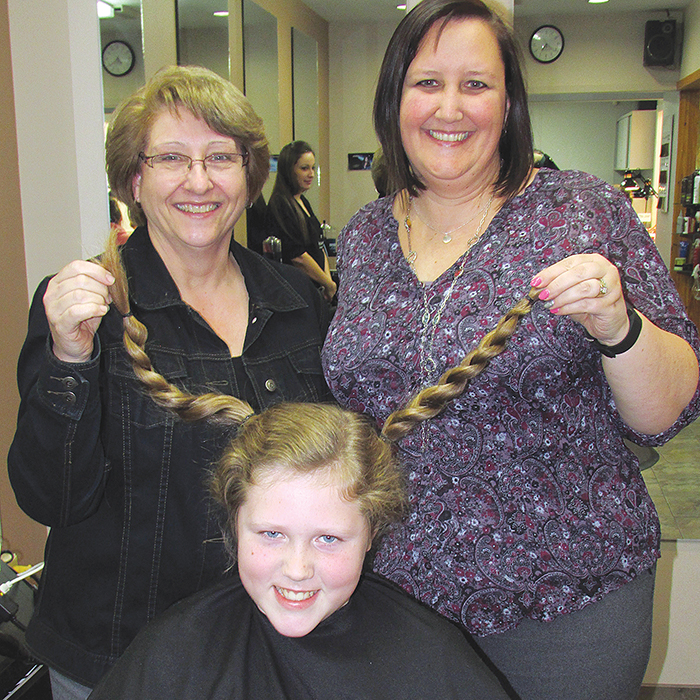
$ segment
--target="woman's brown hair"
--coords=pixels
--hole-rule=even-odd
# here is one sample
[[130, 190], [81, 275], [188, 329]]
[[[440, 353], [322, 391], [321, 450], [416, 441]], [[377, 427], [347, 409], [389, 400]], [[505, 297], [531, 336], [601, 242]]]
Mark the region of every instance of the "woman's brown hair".
[[142, 165], [139, 154], [145, 151], [153, 122], [163, 110], [175, 111], [184, 108], [203, 121], [215, 132], [233, 138], [248, 157], [246, 168], [248, 204], [256, 200], [261, 191], [269, 172], [269, 148], [262, 121], [247, 98], [231, 83], [210, 70], [197, 66], [169, 66], [161, 69], [141, 88], [123, 102], [116, 110], [106, 136], [106, 161], [109, 185], [116, 198], [128, 206], [131, 221], [137, 226], [146, 222], [141, 207], [134, 199], [132, 184]]

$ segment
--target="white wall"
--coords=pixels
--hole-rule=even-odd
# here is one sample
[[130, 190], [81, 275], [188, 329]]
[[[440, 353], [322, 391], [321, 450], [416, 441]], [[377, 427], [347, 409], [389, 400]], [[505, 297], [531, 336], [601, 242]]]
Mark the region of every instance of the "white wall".
[[8, 0], [18, 149], [28, 284], [31, 295], [41, 278], [75, 258], [92, 256], [101, 251], [109, 229], [106, 177], [104, 173], [101, 70], [98, 22], [94, 0], [56, 0], [42, 4], [41, 13], [27, 0]]
[[395, 24], [366, 24], [332, 23], [330, 27], [330, 145], [331, 225], [339, 231], [360, 207], [377, 197], [369, 171], [347, 171], [347, 154], [355, 152], [373, 152], [379, 147], [372, 124], [372, 109], [377, 78], [386, 47], [393, 32], [401, 18], [400, 13]]
[[551, 156], [560, 169], [575, 169], [594, 174], [612, 185], [619, 181], [619, 174], [613, 169], [616, 143], [616, 122], [620, 116], [637, 108], [637, 101], [583, 101], [573, 100], [539, 101], [531, 100], [530, 107], [535, 146]]
[[[525, 54], [525, 65], [528, 81], [528, 90], [531, 95], [560, 94], [658, 94], [675, 87], [681, 71], [662, 68], [645, 68], [643, 64], [644, 28], [647, 20], [665, 18], [667, 13], [651, 12], [632, 13], [607, 13], [599, 15], [555, 15], [518, 17], [516, 12], [515, 30]], [[527, 48], [530, 35], [535, 28], [546, 23], [555, 25], [562, 30], [565, 40], [564, 50], [560, 58], [552, 64], [540, 64], [531, 57]], [[672, 12], [670, 16], [681, 20], [680, 12]]]
[[700, 0], [692, 0], [684, 12], [684, 42], [680, 74], [682, 79], [700, 69]]

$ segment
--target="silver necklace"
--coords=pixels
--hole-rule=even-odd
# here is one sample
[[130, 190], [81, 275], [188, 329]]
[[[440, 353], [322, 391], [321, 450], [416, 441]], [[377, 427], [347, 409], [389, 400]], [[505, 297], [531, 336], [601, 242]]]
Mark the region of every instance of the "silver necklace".
[[[404, 219], [404, 224], [407, 234], [407, 238], [408, 254], [406, 258], [415, 275], [415, 263], [417, 256], [417, 252], [412, 248], [411, 233], [411, 229], [412, 223], [410, 217], [412, 197], [410, 197], [407, 213]], [[467, 241], [465, 245], [465, 252], [468, 250], [481, 234], [484, 223], [487, 217], [494, 198], [494, 193], [492, 193], [488, 201], [480, 222], [475, 232]], [[471, 221], [473, 218], [458, 228], [461, 228]], [[450, 233], [460, 229], [453, 229]], [[431, 227], [423, 221], [426, 226]]]
[[[421, 283], [423, 302], [423, 312], [421, 318], [421, 341], [420, 352], [421, 384], [427, 386], [433, 383], [435, 371], [437, 364], [433, 355], [434, 344], [437, 328], [447, 303], [451, 297], [457, 282], [464, 272], [469, 247], [481, 234], [495, 195], [492, 193], [476, 231], [467, 243], [466, 248], [449, 288], [443, 295], [436, 311], [431, 313], [426, 284]], [[410, 233], [411, 223], [408, 213], [404, 220], [407, 236], [409, 252], [407, 259], [415, 274], [415, 266], [416, 253], [412, 250]]]
[[[442, 242], [445, 244], [449, 244], [452, 240], [452, 234], [460, 230], [475, 220], [477, 216], [481, 213], [482, 209], [480, 206], [474, 214], [474, 215], [457, 227], [446, 232], [442, 232], [434, 227], [423, 218], [420, 214], [417, 206], [413, 206], [416, 216], [427, 228], [436, 233], [442, 235]], [[409, 198], [409, 206], [408, 210], [410, 214], [411, 208], [414, 204], [414, 199], [411, 195]]]

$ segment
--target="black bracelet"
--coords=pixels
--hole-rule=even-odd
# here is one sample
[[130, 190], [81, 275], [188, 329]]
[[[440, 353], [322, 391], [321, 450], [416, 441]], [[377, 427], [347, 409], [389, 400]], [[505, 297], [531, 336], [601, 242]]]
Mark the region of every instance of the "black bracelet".
[[642, 329], [642, 319], [633, 307], [628, 302], [627, 307], [627, 312], [630, 325], [628, 332], [624, 339], [619, 343], [612, 346], [604, 345], [592, 336], [584, 329], [587, 341], [596, 349], [604, 355], [608, 357], [613, 358], [631, 349], [638, 339]]

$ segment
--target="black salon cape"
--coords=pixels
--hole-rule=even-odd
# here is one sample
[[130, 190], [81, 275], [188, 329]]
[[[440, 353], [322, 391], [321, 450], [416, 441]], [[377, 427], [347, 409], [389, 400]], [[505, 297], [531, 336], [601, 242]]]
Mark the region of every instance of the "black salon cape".
[[222, 582], [181, 602], [143, 629], [113, 668], [92, 693], [89, 700], [279, 700], [452, 700], [500, 700], [508, 697], [456, 627], [413, 600], [389, 582], [373, 574], [365, 574], [349, 603], [317, 626], [311, 633], [298, 639], [281, 636], [257, 608], [237, 578]]

